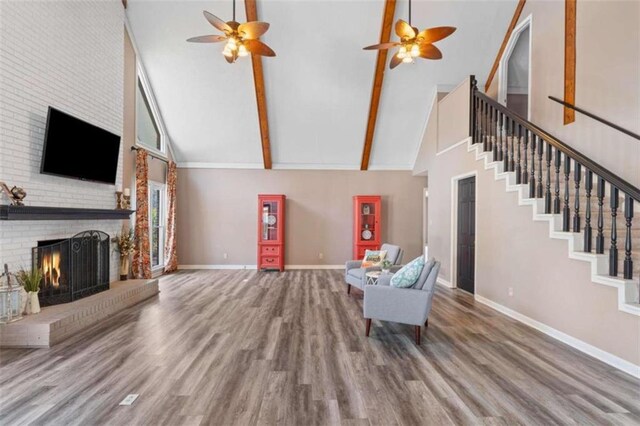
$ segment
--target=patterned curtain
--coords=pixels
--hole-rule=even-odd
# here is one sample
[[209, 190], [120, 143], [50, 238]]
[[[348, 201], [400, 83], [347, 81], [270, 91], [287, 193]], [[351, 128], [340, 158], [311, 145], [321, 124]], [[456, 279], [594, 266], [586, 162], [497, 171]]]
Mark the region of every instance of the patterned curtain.
[[167, 227], [165, 253], [165, 272], [171, 272], [177, 270], [178, 264], [176, 247], [177, 249], [176, 232], [176, 194], [177, 172], [176, 162], [170, 161], [168, 166], [167, 179], [167, 192], [168, 202]]
[[143, 149], [139, 148], [136, 157], [136, 213], [135, 232], [136, 246], [133, 255], [132, 269], [135, 278], [143, 278], [148, 279], [152, 277], [151, 271], [150, 252], [149, 234], [150, 230], [149, 226], [148, 195], [148, 166], [147, 151]]

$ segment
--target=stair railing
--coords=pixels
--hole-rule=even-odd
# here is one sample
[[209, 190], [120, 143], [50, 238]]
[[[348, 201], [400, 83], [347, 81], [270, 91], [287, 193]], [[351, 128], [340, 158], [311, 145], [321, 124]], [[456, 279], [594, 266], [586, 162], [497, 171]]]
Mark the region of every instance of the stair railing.
[[[483, 151], [491, 151], [493, 161], [502, 162], [504, 172], [515, 172], [517, 184], [528, 184], [529, 197], [544, 199], [544, 214], [562, 214], [562, 231], [583, 233], [583, 248], [585, 252], [605, 253], [605, 223], [610, 223], [611, 227], [609, 238], [609, 276], [618, 277], [619, 242], [617, 224], [621, 195], [624, 200], [624, 253], [622, 277], [629, 280], [633, 279], [632, 240], [632, 222], [634, 214], [634, 202], [640, 202], [640, 189], [636, 187], [583, 154], [479, 91], [475, 78], [471, 75], [470, 124], [470, 135], [474, 144], [482, 144]], [[605, 218], [604, 202], [608, 187], [610, 210], [609, 217]], [[581, 211], [581, 190], [584, 190], [585, 206], [584, 215]], [[596, 201], [595, 224], [592, 203], [594, 184]], [[575, 190], [572, 195], [570, 190], [572, 184]]]

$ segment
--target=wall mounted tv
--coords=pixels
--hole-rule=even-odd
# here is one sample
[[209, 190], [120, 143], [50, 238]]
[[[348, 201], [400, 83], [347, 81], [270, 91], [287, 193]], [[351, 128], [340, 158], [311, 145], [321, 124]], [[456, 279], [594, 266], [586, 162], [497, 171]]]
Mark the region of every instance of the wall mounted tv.
[[41, 168], [41, 173], [103, 183], [114, 184], [116, 179], [120, 147], [120, 137], [96, 126], [88, 123], [49, 106]]

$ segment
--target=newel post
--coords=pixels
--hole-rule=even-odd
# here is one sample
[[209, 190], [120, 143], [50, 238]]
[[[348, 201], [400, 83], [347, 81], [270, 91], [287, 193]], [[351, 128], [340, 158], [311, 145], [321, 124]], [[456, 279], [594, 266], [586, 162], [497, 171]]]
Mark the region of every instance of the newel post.
[[475, 94], [477, 90], [477, 81], [474, 75], [470, 75], [470, 88], [469, 111], [469, 136], [472, 137], [472, 144], [477, 143], [476, 132], [476, 119]]

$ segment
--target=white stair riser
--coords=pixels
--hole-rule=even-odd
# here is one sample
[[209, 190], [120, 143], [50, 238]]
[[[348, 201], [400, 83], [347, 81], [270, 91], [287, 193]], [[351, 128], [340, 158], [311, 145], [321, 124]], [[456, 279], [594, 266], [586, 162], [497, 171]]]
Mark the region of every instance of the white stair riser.
[[[632, 244], [639, 249], [632, 256], [634, 263], [634, 280], [626, 280], [622, 278], [622, 263], [624, 259], [624, 243], [625, 233], [620, 231], [625, 230], [623, 212], [624, 204], [622, 195], [620, 199], [617, 221], [619, 258], [619, 277], [609, 277], [609, 246], [610, 224], [611, 218], [610, 214], [605, 214], [605, 223], [609, 222], [609, 227], [605, 236], [605, 254], [585, 253], [583, 249], [583, 233], [562, 232], [562, 214], [544, 214], [544, 199], [529, 198], [529, 185], [516, 184], [516, 177], [514, 172], [504, 172], [504, 166], [502, 162], [493, 160], [493, 155], [491, 151], [483, 152], [481, 143], [473, 145], [469, 139], [467, 150], [474, 154], [477, 161], [483, 161], [485, 170], [493, 170], [495, 179], [505, 181], [507, 192], [517, 192], [519, 204], [533, 206], [533, 221], [547, 221], [549, 225], [549, 237], [568, 241], [569, 258], [590, 262], [593, 282], [618, 288], [618, 307], [621, 311], [640, 316], [640, 285], [636, 266], [640, 266], [640, 245], [635, 245], [638, 222], [632, 228], [636, 233], [633, 237]], [[597, 234], [597, 209], [592, 209], [592, 223], [594, 238]], [[597, 208], [597, 198], [593, 197], [592, 202]], [[564, 194], [564, 180], [561, 186], [561, 194]], [[596, 179], [594, 179], [594, 190], [591, 195], [595, 195]], [[595, 251], [595, 238], [592, 246]], [[585, 225], [583, 216], [581, 225]], [[573, 202], [570, 206], [573, 211]], [[607, 198], [606, 205], [610, 202]], [[581, 187], [581, 195], [584, 193]]]

